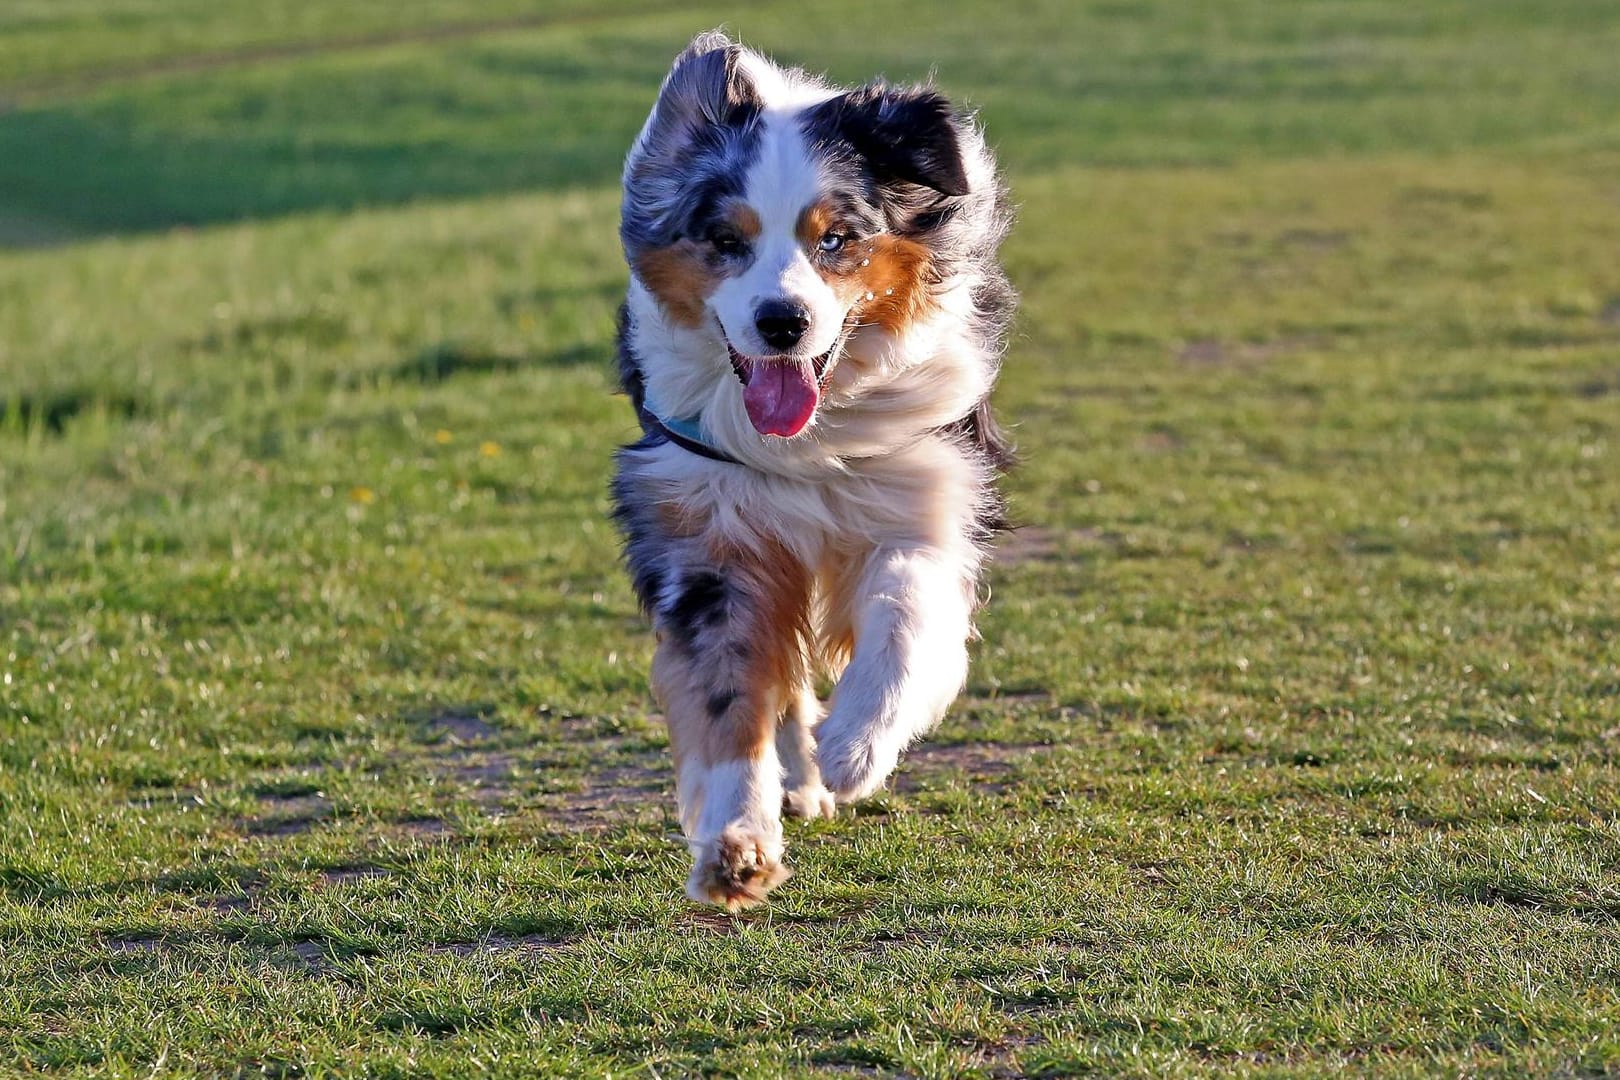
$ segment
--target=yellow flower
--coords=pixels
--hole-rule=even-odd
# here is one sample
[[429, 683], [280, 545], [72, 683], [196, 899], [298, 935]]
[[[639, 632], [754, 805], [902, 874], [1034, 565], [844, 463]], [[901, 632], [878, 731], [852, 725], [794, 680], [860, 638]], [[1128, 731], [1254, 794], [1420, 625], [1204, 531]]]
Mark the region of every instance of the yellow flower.
[[433, 437], [434, 441], [438, 444], [443, 445], [450, 443], [453, 439], [453, 435], [450, 431], [443, 429], [439, 429], [434, 432]]
[[349, 496], [350, 500], [355, 503], [364, 505], [373, 503], [375, 500], [375, 494], [373, 490], [364, 486], [356, 486], [350, 489]]
[[492, 441], [485, 441], [480, 444], [479, 452], [482, 456], [491, 458], [499, 456], [501, 452], [501, 447], [496, 443]]

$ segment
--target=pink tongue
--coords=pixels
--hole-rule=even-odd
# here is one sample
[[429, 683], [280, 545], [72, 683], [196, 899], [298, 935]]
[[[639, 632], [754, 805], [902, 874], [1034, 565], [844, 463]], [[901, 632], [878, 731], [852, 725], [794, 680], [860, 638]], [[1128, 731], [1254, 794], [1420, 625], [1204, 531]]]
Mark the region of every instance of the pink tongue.
[[744, 392], [744, 403], [751, 422], [761, 434], [788, 437], [798, 434], [808, 423], [815, 410], [819, 396], [812, 374], [800, 365], [790, 363], [754, 361]]

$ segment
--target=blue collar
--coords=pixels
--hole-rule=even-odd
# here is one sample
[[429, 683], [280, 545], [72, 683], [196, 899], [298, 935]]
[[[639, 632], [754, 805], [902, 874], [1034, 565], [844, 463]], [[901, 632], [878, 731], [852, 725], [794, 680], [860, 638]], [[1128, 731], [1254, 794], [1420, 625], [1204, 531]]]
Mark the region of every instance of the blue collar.
[[662, 420], [663, 427], [669, 432], [692, 442], [702, 444], [712, 449], [712, 442], [708, 437], [701, 424], [701, 419], [699, 415], [689, 417], [666, 420]]
[[687, 451], [714, 461], [739, 465], [743, 463], [736, 458], [715, 447], [704, 431], [699, 416], [664, 420], [658, 417], [643, 405], [638, 411], [644, 430], [651, 434], [656, 434]]

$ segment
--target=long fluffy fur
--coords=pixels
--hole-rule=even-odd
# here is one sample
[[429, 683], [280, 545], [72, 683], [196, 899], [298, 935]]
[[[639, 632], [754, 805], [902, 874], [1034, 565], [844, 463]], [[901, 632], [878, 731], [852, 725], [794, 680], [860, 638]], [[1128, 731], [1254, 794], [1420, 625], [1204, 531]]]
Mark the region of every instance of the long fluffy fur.
[[[671, 444], [656, 428], [619, 452], [612, 496], [633, 584], [659, 635], [652, 680], [667, 717], [677, 766], [681, 822], [695, 859], [688, 894], [733, 908], [757, 902], [784, 877], [781, 810], [815, 817], [880, 788], [906, 746], [935, 725], [963, 685], [986, 545], [1004, 518], [996, 480], [1012, 454], [988, 406], [1015, 297], [995, 259], [1010, 220], [1006, 196], [979, 128], [930, 87], [836, 87], [708, 33], [678, 56], [625, 166], [621, 237], [632, 275], [619, 329], [620, 380], [640, 414], [692, 420], [727, 463]], [[814, 349], [828, 366], [812, 421], [788, 439], [759, 433], [743, 401], [741, 354], [761, 355], [754, 315], [763, 292], [803, 303], [805, 354]], [[838, 680], [824, 720], [812, 686], [818, 672]], [[767, 359], [810, 365], [799, 355]]]

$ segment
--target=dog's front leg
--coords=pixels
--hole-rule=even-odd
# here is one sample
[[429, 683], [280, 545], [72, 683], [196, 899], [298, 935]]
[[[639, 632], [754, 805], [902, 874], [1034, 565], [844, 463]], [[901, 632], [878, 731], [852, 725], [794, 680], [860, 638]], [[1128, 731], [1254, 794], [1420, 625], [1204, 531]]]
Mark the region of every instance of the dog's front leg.
[[661, 636], [652, 669], [654, 689], [665, 710], [676, 762], [681, 821], [695, 863], [686, 887], [689, 896], [734, 910], [758, 903], [790, 873], [782, 863], [782, 767], [776, 747], [777, 722], [803, 676], [804, 656], [803, 624], [808, 591], [807, 576], [777, 561], [766, 567], [747, 563], [684, 568], [671, 584], [656, 613]]
[[813, 732], [820, 717], [820, 707], [813, 686], [806, 683], [792, 697], [781, 718], [776, 737], [777, 749], [784, 768], [786, 783], [784, 809], [789, 815], [807, 819], [833, 816], [836, 810], [833, 793], [824, 786], [815, 754], [816, 746]]
[[903, 750], [937, 723], [965, 683], [968, 661], [966, 646], [970, 636], [976, 561], [935, 547], [880, 547], [869, 557], [852, 602], [854, 654], [835, 690], [828, 716], [817, 732], [819, 764], [824, 782], [842, 800], [858, 799], [874, 793], [894, 769]]

